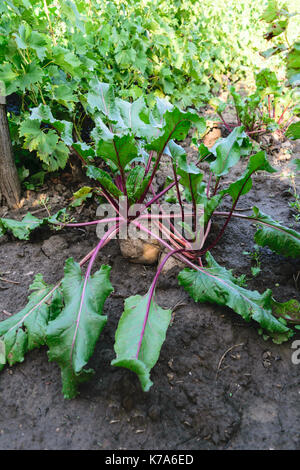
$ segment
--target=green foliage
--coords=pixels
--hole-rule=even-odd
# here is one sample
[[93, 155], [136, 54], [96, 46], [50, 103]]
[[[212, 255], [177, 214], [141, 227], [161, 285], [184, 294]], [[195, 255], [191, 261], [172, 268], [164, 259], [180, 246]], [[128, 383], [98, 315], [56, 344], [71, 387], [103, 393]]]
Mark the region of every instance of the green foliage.
[[208, 251], [206, 256], [207, 268], [198, 268], [198, 270], [184, 269], [179, 275], [179, 282], [192, 297], [197, 302], [208, 302], [230, 307], [247, 321], [254, 320], [259, 323], [261, 327], [271, 333], [277, 333], [284, 334], [287, 340], [293, 334], [291, 329], [290, 329], [273, 315], [272, 310], [273, 305], [272, 292], [267, 289], [262, 295], [255, 291], [250, 291], [240, 286], [234, 277], [231, 272], [220, 266]]
[[138, 295], [126, 298], [124, 311], [121, 317], [116, 333], [115, 351], [118, 357], [112, 361], [112, 365], [127, 368], [135, 372], [138, 376], [144, 391], [148, 391], [152, 384], [150, 377], [150, 371], [156, 363], [160, 354], [160, 350], [166, 336], [166, 331], [169, 325], [172, 311], [163, 309], [150, 299], [151, 304], [148, 316], [145, 320], [145, 314], [149, 300], [149, 293], [142, 297]]
[[[226, 103], [216, 98], [212, 99], [210, 103], [216, 111], [227, 128], [231, 130], [237, 126], [243, 125], [246, 132], [251, 136], [255, 138], [264, 133], [271, 133], [279, 129], [285, 132], [286, 127], [295, 116], [299, 114], [299, 95], [297, 90], [287, 88], [284, 83], [279, 81], [275, 72], [265, 68], [255, 75], [256, 88], [254, 93], [246, 95], [243, 92], [239, 93], [232, 85], [229, 89], [229, 96]], [[225, 121], [223, 114], [228, 106], [234, 106], [236, 117], [236, 123]], [[291, 130], [286, 132], [286, 136], [293, 138], [293, 136], [298, 127], [298, 122], [290, 126]]]
[[0, 322], [0, 371], [6, 363], [12, 365], [18, 362], [23, 362], [26, 352], [45, 344], [46, 340], [46, 332], [47, 326], [51, 313], [49, 304], [45, 302], [49, 300], [53, 292], [51, 286], [47, 286], [44, 282], [42, 277], [39, 273], [30, 287], [33, 292], [29, 297], [27, 305], [18, 313], [4, 321]]
[[[272, 40], [276, 45], [261, 54], [265, 57], [268, 58], [276, 54], [284, 54], [285, 59], [286, 73], [289, 83], [293, 87], [300, 87], [300, 53], [299, 30], [299, 23], [298, 19], [299, 11], [295, 10], [291, 11], [292, 6], [275, 0], [268, 0], [268, 4], [267, 7], [260, 18], [269, 24], [268, 29], [264, 36], [267, 41]], [[292, 42], [290, 37], [288, 40], [288, 36], [292, 36]]]
[[80, 266], [71, 258], [66, 261], [65, 274], [62, 284], [62, 292], [64, 299], [64, 307], [60, 314], [48, 324], [46, 335], [46, 342], [49, 349], [49, 360], [57, 362], [61, 369], [63, 388], [63, 393], [66, 398], [73, 398], [77, 393], [77, 385], [89, 378], [93, 372], [91, 369], [84, 369], [94, 350], [95, 345], [108, 318], [102, 314], [104, 302], [113, 289], [109, 280], [110, 267], [105, 265], [86, 281], [82, 277]]
[[257, 207], [253, 207], [254, 216], [251, 217], [258, 223], [258, 229], [255, 234], [255, 242], [261, 246], [267, 246], [275, 252], [282, 255], [296, 258], [300, 256], [300, 234], [294, 230], [283, 226], [274, 220], [269, 216], [260, 211]]
[[[234, 79], [245, 77], [249, 66], [257, 66], [255, 58], [257, 47], [253, 42], [251, 31], [256, 31], [261, 8], [260, 2], [231, 2], [229, 7], [220, 0], [212, 1], [186, 0], [182, 2], [152, 1], [139, 2], [123, 1], [82, 2], [81, 0], [35, 1], [4, 0], [1, 5], [0, 28], [0, 82], [4, 81], [7, 96], [15, 92], [21, 100], [20, 115], [9, 112], [9, 120], [13, 142], [18, 150], [22, 147], [36, 153], [43, 163], [43, 170], [54, 171], [65, 166], [72, 143], [88, 143], [90, 136], [86, 136], [86, 118], [92, 114], [94, 119], [98, 112], [104, 113], [111, 89], [108, 83], [115, 85], [121, 100], [115, 104], [115, 112], [118, 120], [120, 114], [128, 130], [138, 136], [137, 129], [144, 126], [143, 136], [147, 125], [139, 110], [143, 105], [143, 95], [151, 106], [157, 97], [166, 98], [184, 108], [192, 105], [199, 109], [223, 84], [225, 75], [230, 75]], [[68, 139], [64, 137], [62, 129], [42, 112], [40, 105], [50, 108], [56, 122], [68, 122], [73, 128], [68, 130]], [[112, 111], [109, 107], [105, 110], [114, 118]], [[37, 123], [52, 124], [47, 128]], [[31, 108], [38, 108], [40, 112], [33, 112]], [[127, 98], [134, 103], [124, 102]], [[261, 42], [257, 34], [257, 43]]]
[[[115, 358], [111, 365], [128, 368], [138, 374], [143, 390], [147, 391], [152, 385], [150, 374], [158, 359], [171, 317], [171, 310], [162, 308], [156, 303], [155, 288], [159, 275], [170, 256], [176, 256], [189, 267], [179, 274], [179, 282], [196, 302], [208, 302], [231, 308], [249, 323], [253, 319], [276, 344], [288, 340], [294, 332], [290, 325], [299, 323], [300, 305], [293, 299], [283, 304], [275, 301], [269, 289], [262, 293], [245, 289], [245, 275], [235, 279], [231, 272], [218, 264], [210, 253], [220, 240], [232, 217], [241, 218], [259, 226], [254, 237], [258, 246], [266, 246], [282, 256], [300, 257], [300, 237], [299, 233], [278, 223], [255, 207], [253, 217], [235, 212], [238, 200], [252, 189], [252, 175], [257, 171], [274, 172], [264, 151], [253, 152], [253, 146], [243, 127], [238, 125], [226, 138], [220, 138], [210, 150], [194, 136], [193, 143], [198, 147], [198, 158], [191, 161], [182, 146], [176, 142], [186, 138], [193, 126], [202, 135], [206, 126], [205, 121], [193, 109], [184, 111], [159, 97], [151, 107], [141, 97], [129, 103], [115, 96], [114, 87], [98, 80], [95, 84], [95, 93], [87, 106], [94, 119], [93, 140], [90, 145], [73, 139], [72, 124], [64, 119], [58, 119], [47, 104], [35, 106], [22, 124], [26, 145], [34, 147], [50, 157], [60, 143], [79, 155], [91, 180], [90, 186], [84, 186], [74, 194], [73, 205], [79, 204], [93, 193], [102, 195], [110, 204], [115, 216], [78, 224], [83, 225], [98, 224], [108, 228], [96, 247], [77, 264], [71, 257], [66, 261], [64, 277], [55, 287], [47, 286], [39, 274], [32, 287], [35, 291], [22, 311], [0, 323], [0, 367], [22, 361], [26, 352], [42, 345], [47, 345], [49, 360], [57, 363], [61, 370], [64, 397], [69, 398], [77, 396], [79, 384], [91, 378], [93, 371], [86, 367], [108, 318], [103, 314], [105, 301], [113, 289], [109, 280], [110, 266], [103, 266], [91, 276], [93, 266], [100, 249], [115, 235], [121, 236], [121, 229], [131, 225], [159, 241], [168, 252], [161, 261], [150, 288], [144, 296], [134, 295], [127, 298], [115, 335]], [[75, 226], [64, 208], [54, 215], [39, 219], [28, 213], [21, 221], [0, 218], [0, 236], [9, 230], [17, 239], [28, 240], [30, 232], [47, 223], [55, 229]], [[151, 210], [158, 200], [160, 212], [164, 196], [170, 198], [170, 189], [178, 205], [178, 213], [162, 214], [161, 221]], [[170, 176], [165, 180], [165, 189], [156, 194], [153, 183], [164, 153]], [[226, 217], [225, 222], [219, 232], [208, 242], [208, 237], [214, 217]], [[243, 174], [236, 176], [236, 167], [240, 160], [248, 158], [248, 163]], [[218, 212], [217, 208], [226, 197], [231, 207], [228, 212]], [[128, 208], [138, 202], [138, 213], [122, 211], [125, 201]], [[163, 239], [151, 227], [151, 221], [169, 236]], [[272, 82], [274, 75], [264, 72], [258, 80]], [[257, 256], [251, 273], [257, 275], [260, 264]], [[162, 223], [174, 220], [174, 233]], [[235, 175], [235, 181], [225, 184], [229, 174]], [[47, 198], [41, 202], [50, 215]], [[81, 268], [88, 260], [88, 266], [84, 276]], [[183, 216], [186, 203], [190, 214]], [[200, 230], [194, 220], [202, 222]], [[185, 229], [180, 234], [176, 225]], [[81, 16], [76, 15], [77, 21], [82, 22]]]
[[28, 240], [31, 232], [32, 231], [44, 223], [44, 220], [38, 218], [34, 216], [29, 213], [27, 213], [22, 220], [23, 221], [18, 221], [11, 219], [0, 218], [0, 236], [4, 234], [8, 230], [12, 232], [15, 237], [24, 240]]

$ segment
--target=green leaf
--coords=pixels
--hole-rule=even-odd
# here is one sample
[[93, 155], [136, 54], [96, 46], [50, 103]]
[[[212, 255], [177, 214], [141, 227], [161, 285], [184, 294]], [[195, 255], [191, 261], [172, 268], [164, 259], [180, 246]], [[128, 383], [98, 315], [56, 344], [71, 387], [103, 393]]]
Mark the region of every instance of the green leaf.
[[299, 172], [300, 170], [300, 158], [295, 158], [297, 159], [293, 159], [291, 162], [291, 165], [294, 166], [295, 166], [295, 170], [293, 170]]
[[44, 35], [35, 31], [32, 31], [30, 27], [27, 23], [23, 23], [19, 26], [18, 33], [20, 34], [14, 34], [15, 39], [18, 48], [24, 50], [28, 48], [34, 49], [38, 57], [41, 61], [45, 59], [48, 43], [47, 36]]
[[178, 162], [178, 167], [177, 171], [180, 176], [179, 182], [185, 189], [185, 194], [188, 201], [191, 202], [194, 197], [195, 202], [199, 204], [203, 202], [203, 196], [205, 189], [206, 185], [202, 182], [203, 178], [203, 174], [199, 168], [192, 162], [188, 164], [186, 153], [179, 155]]
[[276, 46], [268, 49], [268, 50], [265, 51], [260, 53], [263, 57], [267, 59], [271, 57], [276, 54], [280, 53], [286, 50], [287, 48], [284, 44], [280, 44]]
[[77, 385], [91, 377], [92, 371], [84, 368], [93, 353], [95, 345], [108, 318], [102, 314], [105, 300], [109, 296], [113, 289], [109, 280], [110, 267], [104, 265], [93, 275], [85, 281], [82, 275], [80, 265], [70, 258], [66, 261], [65, 274], [62, 285], [65, 307], [55, 320], [50, 322], [47, 329], [47, 344], [49, 348], [48, 356], [50, 361], [56, 361], [61, 368], [64, 398], [74, 398], [77, 394]]
[[28, 65], [26, 65], [22, 75], [21, 73], [18, 78], [17, 86], [23, 91], [30, 88], [33, 85], [38, 82], [41, 82], [43, 78], [44, 74], [43, 69], [34, 61], [33, 61]]
[[284, 19], [286, 20], [282, 20], [275, 22], [272, 23], [267, 31], [264, 35], [263, 37], [267, 40], [269, 40], [281, 34], [286, 30], [288, 23], [288, 19]]
[[243, 126], [237, 127], [230, 133], [228, 137], [219, 139], [216, 143], [209, 151], [214, 154], [216, 158], [210, 165], [211, 169], [217, 177], [222, 176], [228, 173], [231, 167], [237, 164], [240, 159], [240, 157], [249, 154], [252, 146], [251, 145], [248, 136], [245, 134]]
[[[17, 83], [16, 78], [17, 80], [18, 75], [12, 68], [12, 64], [2, 64], [0, 70], [0, 82], [4, 82], [6, 90], [6, 95], [8, 95], [13, 92], [17, 90]], [[1, 94], [3, 94], [2, 87], [1, 89]]]
[[294, 230], [284, 226], [275, 221], [269, 216], [260, 211], [255, 205], [253, 208], [254, 215], [248, 218], [258, 223], [258, 229], [255, 234], [254, 238], [256, 243], [262, 247], [267, 246], [273, 251], [284, 256], [297, 258], [300, 257], [300, 234]]
[[[69, 150], [65, 143], [59, 140], [59, 137], [53, 129], [43, 131], [40, 127], [41, 112], [46, 111], [41, 105], [38, 112], [35, 108], [35, 114], [39, 119], [27, 119], [21, 123], [19, 132], [20, 136], [24, 136], [24, 147], [32, 151], [36, 150], [39, 158], [48, 165], [48, 171], [55, 171], [60, 168], [64, 168], [68, 159], [69, 154]], [[72, 124], [65, 121], [54, 121], [53, 126], [55, 125], [62, 133], [61, 137], [67, 142], [70, 142], [71, 138], [70, 134]]]
[[86, 175], [90, 178], [98, 180], [107, 191], [113, 196], [117, 198], [118, 198], [123, 195], [122, 194], [122, 193], [114, 183], [111, 177], [108, 173], [103, 170], [92, 165], [88, 165], [86, 169]]
[[250, 157], [249, 163], [242, 177], [228, 187], [226, 191], [232, 198], [234, 203], [238, 197], [247, 193], [251, 190], [252, 186], [252, 181], [251, 177], [254, 172], [263, 170], [272, 173], [277, 172], [269, 163], [267, 159], [266, 151], [261, 151]]
[[194, 270], [186, 268], [179, 273], [179, 282], [196, 302], [208, 302], [229, 307], [241, 316], [246, 321], [254, 320], [259, 323], [262, 328], [272, 333], [281, 333], [286, 335], [286, 339], [290, 338], [291, 331], [288, 327], [281, 323], [272, 313], [272, 292], [268, 289], [262, 294], [256, 291], [250, 291], [240, 286], [237, 279], [233, 276], [231, 272], [220, 266], [208, 251], [206, 257], [207, 267]]
[[[12, 232], [15, 237], [21, 240], [28, 240], [31, 232], [35, 229], [40, 226], [44, 223], [44, 219], [39, 219], [29, 213], [27, 213], [24, 218], [20, 221], [15, 220], [11, 219], [0, 218], [0, 231], [2, 228], [2, 236], [8, 229]], [[0, 234], [1, 236], [1, 231]]]
[[131, 135], [124, 135], [120, 137], [117, 135], [113, 135], [105, 140], [100, 140], [97, 145], [97, 155], [112, 163], [120, 170], [125, 168], [129, 162], [138, 157], [138, 152], [134, 137]]
[[38, 155], [43, 159], [43, 157], [48, 157], [54, 150], [58, 141], [58, 137], [54, 130], [50, 130], [46, 133], [41, 130], [39, 120], [33, 120], [27, 119], [21, 123], [19, 132], [21, 136], [25, 136], [25, 148], [29, 149], [30, 151], [37, 150]]
[[275, 91], [277, 91], [279, 87], [279, 83], [276, 75], [274, 71], [270, 71], [272, 70], [266, 68], [266, 69], [261, 70], [257, 75], [256, 73], [256, 85], [259, 90], [265, 95], [272, 93]]
[[97, 78], [93, 78], [89, 83], [89, 91], [87, 95], [87, 101], [92, 111], [96, 110], [102, 112], [106, 117], [112, 121], [118, 122], [121, 116], [116, 103], [113, 86], [109, 84], [100, 82]]
[[151, 175], [149, 173], [145, 178], [145, 168], [139, 165], [131, 169], [127, 177], [126, 183], [127, 195], [131, 202], [135, 202], [139, 200], [145, 189], [149, 181]]
[[48, 171], [56, 171], [56, 170], [65, 168], [69, 155], [69, 148], [62, 142], [58, 142], [51, 154], [49, 153], [42, 154], [40, 150], [38, 151], [38, 155], [48, 166]]
[[29, 119], [35, 121], [43, 122], [51, 125], [54, 129], [58, 131], [61, 138], [66, 145], [72, 145], [73, 143], [72, 133], [73, 129], [73, 125], [71, 122], [63, 120], [56, 120], [53, 115], [49, 106], [41, 104], [39, 106], [31, 109], [31, 114]]
[[87, 186], [83, 186], [77, 191], [73, 194], [73, 200], [71, 204], [69, 205], [72, 207], [77, 207], [81, 205], [86, 199], [91, 197], [93, 192], [93, 188]]
[[148, 391], [152, 385], [150, 378], [150, 372], [158, 360], [161, 348], [166, 336], [166, 332], [171, 319], [171, 310], [165, 310], [158, 306], [152, 298], [151, 304], [147, 320], [145, 318], [150, 291], [144, 296], [137, 295], [129, 297], [125, 301], [124, 311], [119, 322], [115, 337], [116, 342], [114, 347], [117, 357], [110, 363], [114, 366], [125, 367], [135, 372], [138, 376], [144, 391]]
[[75, 3], [69, 0], [63, 0], [65, 1], [60, 4], [61, 11], [68, 21], [70, 21], [72, 25], [76, 25], [77, 28], [84, 34], [85, 34], [85, 19], [79, 12], [77, 7]]
[[286, 65], [287, 73], [288, 80], [291, 86], [296, 87], [300, 86], [300, 42], [298, 41], [299, 42], [295, 42], [292, 48], [289, 52], [287, 56], [287, 61]]
[[75, 150], [86, 162], [93, 161], [94, 157], [95, 157], [95, 153], [94, 149], [90, 146], [83, 142], [78, 142], [80, 141], [77, 142], [72, 144], [72, 146]]
[[277, 13], [279, 9], [278, 3], [277, 0], [268, 0], [268, 4], [261, 17], [261, 19], [269, 23], [270, 23], [276, 19], [277, 17]]
[[285, 134], [287, 138], [290, 138], [294, 140], [299, 139], [300, 139], [300, 121], [290, 125], [287, 130]]
[[184, 112], [175, 107], [170, 110], [167, 110], [163, 116], [164, 120], [164, 123], [159, 137], [152, 140], [147, 146], [147, 150], [154, 150], [159, 153], [163, 152], [166, 146], [170, 140], [180, 140], [180, 141], [185, 139], [192, 124], [192, 123], [196, 126], [198, 126], [205, 129], [205, 122], [203, 118], [198, 116], [195, 112]]
[[275, 301], [273, 303], [273, 308], [274, 314], [279, 317], [284, 319], [288, 322], [292, 322], [292, 323], [296, 322], [300, 323], [300, 304], [297, 300], [293, 299], [283, 303], [279, 303]]
[[69, 50], [60, 46], [54, 46], [52, 49], [52, 59], [54, 63], [61, 67], [64, 71], [72, 76], [76, 76], [76, 74], [80, 76], [82, 72], [80, 70], [81, 62], [75, 54]]
[[34, 292], [29, 296], [27, 305], [21, 311], [5, 320], [0, 323], [0, 371], [7, 362], [10, 366], [18, 362], [23, 362], [26, 352], [32, 350], [45, 344], [46, 331], [49, 315], [49, 307], [48, 303], [53, 292], [52, 286], [47, 286], [44, 282], [41, 274], [38, 274], [30, 287]]

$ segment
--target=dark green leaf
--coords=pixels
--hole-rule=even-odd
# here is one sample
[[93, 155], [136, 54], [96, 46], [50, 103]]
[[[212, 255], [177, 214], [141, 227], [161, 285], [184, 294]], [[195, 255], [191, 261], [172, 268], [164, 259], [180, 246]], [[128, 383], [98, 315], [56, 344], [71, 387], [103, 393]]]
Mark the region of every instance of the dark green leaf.
[[198, 268], [197, 270], [185, 269], [179, 273], [179, 282], [196, 302], [208, 302], [229, 307], [244, 318], [248, 322], [252, 319], [259, 323], [262, 328], [273, 333], [281, 333], [286, 335], [286, 340], [291, 336], [291, 330], [277, 319], [272, 312], [272, 292], [268, 289], [262, 295], [256, 291], [250, 291], [240, 286], [237, 279], [235, 279], [231, 272], [222, 267], [213, 259], [212, 255], [208, 252], [206, 256], [207, 268]]
[[262, 247], [267, 246], [276, 253], [289, 257], [293, 257], [295, 258], [300, 257], [300, 234], [294, 230], [284, 226], [275, 221], [269, 216], [260, 211], [257, 207], [253, 207], [254, 215], [249, 218], [257, 222], [259, 227], [254, 236], [255, 242]]
[[7, 362], [11, 366], [17, 362], [23, 362], [26, 352], [45, 344], [46, 331], [49, 315], [49, 307], [48, 303], [53, 292], [53, 288], [45, 284], [41, 274], [38, 274], [30, 287], [34, 292], [29, 296], [27, 306], [16, 314], [5, 320], [0, 323], [0, 371]]
[[105, 300], [113, 290], [109, 280], [110, 267], [102, 265], [101, 269], [99, 270], [85, 282], [79, 264], [70, 258], [66, 261], [65, 274], [62, 285], [65, 307], [55, 320], [50, 322], [47, 329], [47, 344], [49, 348], [48, 356], [50, 361], [56, 361], [61, 369], [63, 385], [63, 393], [66, 398], [74, 398], [77, 393], [77, 385], [91, 376], [92, 371], [84, 368], [93, 353], [95, 345], [108, 318], [102, 314]]

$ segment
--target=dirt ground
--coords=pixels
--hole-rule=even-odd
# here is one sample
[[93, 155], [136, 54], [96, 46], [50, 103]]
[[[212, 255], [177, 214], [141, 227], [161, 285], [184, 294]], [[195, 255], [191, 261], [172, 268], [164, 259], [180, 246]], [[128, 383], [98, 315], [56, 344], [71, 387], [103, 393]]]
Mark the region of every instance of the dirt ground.
[[[105, 304], [108, 322], [101, 336], [90, 364], [96, 372], [92, 381], [81, 386], [79, 397], [69, 401], [64, 399], [61, 393], [60, 371], [56, 363], [48, 363], [46, 348], [30, 352], [23, 363], [3, 370], [0, 376], [0, 449], [129, 449], [192, 450], [203, 449], [300, 449], [300, 366], [292, 363], [292, 341], [279, 345], [263, 339], [254, 323], [249, 324], [229, 309], [207, 304], [197, 304], [178, 286], [176, 269], [161, 277], [157, 289], [157, 300], [162, 307], [175, 308], [159, 360], [150, 374], [154, 384], [148, 393], [142, 392], [138, 379], [128, 370], [111, 367], [115, 330], [122, 311], [124, 299], [132, 294], [145, 294], [154, 276], [155, 267], [132, 264], [122, 258], [117, 241], [112, 241], [98, 256], [96, 267], [106, 263], [112, 266], [111, 280], [115, 290]], [[78, 260], [91, 250], [97, 241], [94, 227], [86, 229], [65, 229], [58, 234], [46, 228], [37, 230], [28, 242], [15, 240], [10, 234], [0, 238], [0, 271], [4, 277], [19, 284], [0, 281], [0, 320], [6, 319], [7, 312], [15, 313], [25, 306], [29, 286], [36, 274], [41, 272], [47, 282], [53, 283], [61, 278], [65, 259], [71, 256]], [[243, 251], [253, 251], [253, 236], [255, 228], [245, 221], [232, 221], [219, 247], [213, 251], [215, 259], [238, 275], [247, 274], [248, 288], [260, 291], [271, 288], [277, 300], [300, 299], [300, 260], [294, 260], [275, 255], [268, 248], [260, 249], [261, 272], [254, 279], [251, 273], [252, 260]], [[273, 175], [259, 174], [254, 177], [254, 188], [238, 207], [245, 209], [254, 204], [277, 220], [299, 231], [299, 226], [288, 203], [292, 201], [291, 182], [287, 174], [288, 163], [298, 149], [284, 144], [270, 149], [270, 160], [279, 171]], [[0, 215], [18, 218], [29, 210], [33, 212], [41, 208], [33, 202], [43, 194], [47, 194], [53, 211], [63, 207], [81, 183], [71, 184], [65, 176], [58, 181], [52, 179], [39, 193], [29, 192], [21, 211], [9, 212], [4, 207], [0, 207]], [[96, 207], [91, 203], [77, 218], [92, 219]], [[222, 222], [216, 220], [214, 229]]]

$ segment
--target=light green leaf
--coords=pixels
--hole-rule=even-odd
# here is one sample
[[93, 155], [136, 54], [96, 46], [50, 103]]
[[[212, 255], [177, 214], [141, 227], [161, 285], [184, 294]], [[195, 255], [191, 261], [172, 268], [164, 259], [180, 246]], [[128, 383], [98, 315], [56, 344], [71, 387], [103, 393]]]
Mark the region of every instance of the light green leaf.
[[209, 151], [214, 154], [216, 158], [210, 165], [211, 169], [217, 177], [222, 176], [228, 173], [231, 167], [237, 164], [240, 159], [240, 157], [249, 154], [252, 146], [251, 145], [248, 137], [245, 133], [242, 125], [241, 127], [237, 127], [230, 133], [228, 137], [219, 139], [216, 143]]
[[28, 240], [31, 232], [35, 229], [40, 226], [44, 223], [44, 219], [39, 219], [29, 213], [27, 213], [21, 221], [10, 219], [0, 218], [0, 230], [2, 230], [2, 236], [8, 229], [12, 232], [15, 237], [21, 240]]
[[152, 298], [148, 318], [145, 318], [149, 296], [149, 292], [144, 296], [137, 295], [126, 298], [124, 311], [119, 322], [115, 337], [116, 341], [114, 347], [117, 357], [110, 363], [114, 366], [125, 367], [135, 372], [138, 376], [144, 391], [148, 391], [152, 384], [150, 377], [150, 372], [158, 360], [161, 348], [166, 336], [166, 332], [171, 319], [171, 310], [165, 310], [158, 306]]
[[293, 140], [300, 139], [300, 121], [290, 125], [285, 133], [286, 137], [290, 138]]

